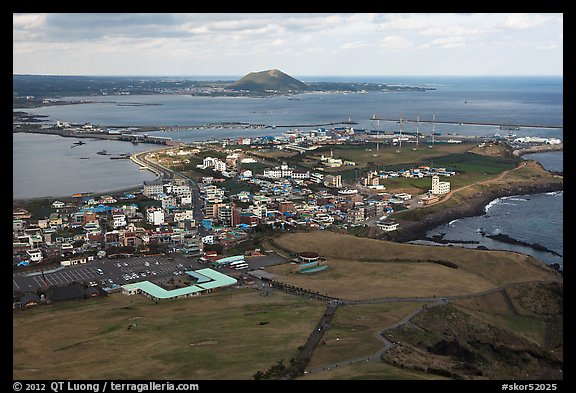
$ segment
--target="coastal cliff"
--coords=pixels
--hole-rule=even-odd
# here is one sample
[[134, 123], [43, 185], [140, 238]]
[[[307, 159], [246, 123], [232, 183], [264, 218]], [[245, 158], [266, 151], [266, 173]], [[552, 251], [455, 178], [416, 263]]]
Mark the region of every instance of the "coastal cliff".
[[494, 188], [471, 195], [464, 201], [456, 206], [447, 207], [423, 216], [416, 220], [403, 219], [403, 213], [396, 214], [395, 217], [400, 223], [401, 228], [397, 231], [388, 233], [386, 239], [399, 242], [406, 242], [421, 239], [426, 236], [426, 232], [436, 227], [447, 223], [458, 218], [478, 216], [484, 214], [484, 210], [485, 206], [495, 199], [515, 195], [534, 194], [546, 192], [551, 192], [563, 190], [563, 182], [551, 179], [548, 181], [530, 184], [516, 184]]

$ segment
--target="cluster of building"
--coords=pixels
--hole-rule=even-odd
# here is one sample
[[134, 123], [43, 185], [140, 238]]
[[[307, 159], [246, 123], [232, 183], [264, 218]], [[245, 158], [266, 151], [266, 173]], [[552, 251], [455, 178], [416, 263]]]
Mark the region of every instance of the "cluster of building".
[[[428, 204], [438, 201], [438, 196], [450, 192], [450, 183], [438, 180], [440, 176], [450, 177], [454, 172], [445, 169], [422, 166], [405, 170], [368, 172], [363, 180], [364, 186], [379, 191], [366, 196], [353, 189], [344, 189], [341, 175], [322, 171], [320, 167], [313, 170], [296, 169], [285, 162], [277, 166], [264, 168], [262, 173], [255, 173], [241, 164], [253, 164], [257, 162], [254, 158], [243, 156], [234, 151], [225, 154], [215, 153], [217, 157], [205, 156], [197, 167], [202, 170], [209, 169], [225, 178], [235, 178], [247, 186], [241, 191], [232, 192], [220, 185], [223, 180], [215, 175], [204, 176], [198, 185], [200, 199], [196, 201], [189, 181], [179, 177], [144, 182], [141, 197], [128, 194], [115, 198], [108, 194], [97, 198], [76, 194], [73, 202], [54, 201], [48, 214], [33, 220], [21, 211], [14, 211], [13, 230], [14, 265], [58, 258], [63, 265], [81, 263], [98, 256], [98, 252], [119, 252], [119, 248], [139, 250], [155, 245], [190, 255], [200, 255], [205, 245], [220, 244], [227, 247], [247, 239], [251, 230], [260, 224], [280, 229], [289, 226], [303, 226], [323, 229], [331, 225], [359, 225], [373, 218], [386, 216], [401, 208], [413, 197], [405, 193], [389, 194], [379, 180], [394, 177], [432, 177], [432, 188], [422, 202]], [[242, 144], [280, 144], [313, 150], [317, 143], [334, 143], [355, 134], [351, 128], [329, 130], [289, 131], [280, 137], [239, 138]], [[168, 164], [190, 159], [187, 155], [201, 153], [201, 148], [182, 148], [164, 151]], [[331, 154], [319, 157], [319, 165], [324, 167], [355, 166], [354, 162], [337, 159]], [[397, 230], [398, 224], [388, 220], [379, 220], [378, 227], [385, 231]], [[67, 124], [59, 122], [58, 127], [67, 127]]]
[[35, 217], [23, 209], [16, 209], [13, 213], [13, 265], [25, 265], [46, 260], [59, 261], [62, 266], [84, 263], [107, 254], [128, 253], [152, 247], [165, 248], [191, 255], [200, 255], [202, 248], [202, 241], [197, 233], [190, 187], [181, 179], [177, 178], [172, 181], [159, 181], [145, 182], [143, 194], [147, 198], [139, 198], [129, 193], [117, 198], [107, 195], [96, 198], [78, 195], [70, 202], [54, 201], [49, 209], [45, 209]]
[[561, 139], [555, 138], [546, 138], [535, 136], [525, 136], [527, 137], [522, 137], [516, 138], [512, 141], [515, 143], [530, 144], [544, 144], [557, 145], [562, 143]]
[[324, 228], [334, 224], [357, 224], [373, 217], [392, 212], [406, 201], [406, 194], [383, 194], [368, 199], [354, 190], [340, 189], [336, 188], [314, 192], [309, 186], [315, 182], [311, 179], [307, 180], [288, 178], [264, 179], [255, 177], [247, 181], [258, 189], [252, 192], [244, 190], [230, 196], [225, 189], [207, 182], [200, 184], [200, 192], [204, 201], [204, 227], [215, 232], [228, 228], [239, 228], [247, 230], [261, 224], [283, 229], [285, 225]]

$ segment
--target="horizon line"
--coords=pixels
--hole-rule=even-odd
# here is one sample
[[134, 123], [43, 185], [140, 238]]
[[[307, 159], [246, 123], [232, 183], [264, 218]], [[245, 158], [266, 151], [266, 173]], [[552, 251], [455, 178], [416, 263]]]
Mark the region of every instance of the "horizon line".
[[[563, 74], [411, 74], [358, 74], [310, 74], [304, 75], [292, 74], [295, 76], [308, 78], [315, 77], [344, 77], [348, 78], [353, 77], [563, 77]], [[177, 77], [181, 78], [198, 77], [242, 77], [246, 75], [222, 74], [58, 74], [48, 73], [44, 74], [30, 73], [13, 73], [13, 76], [51, 76], [74, 77]]]

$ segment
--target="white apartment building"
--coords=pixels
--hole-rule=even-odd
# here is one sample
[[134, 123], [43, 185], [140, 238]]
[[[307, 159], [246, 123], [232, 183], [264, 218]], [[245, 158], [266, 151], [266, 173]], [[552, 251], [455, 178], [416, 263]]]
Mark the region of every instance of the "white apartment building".
[[123, 214], [115, 214], [112, 216], [113, 220], [113, 227], [116, 228], [123, 227], [127, 225], [126, 216]]
[[194, 220], [193, 211], [194, 210], [188, 209], [185, 210], [179, 210], [174, 212], [174, 221], [179, 222], [185, 220]]
[[143, 194], [146, 196], [150, 197], [159, 193], [165, 192], [164, 191], [164, 185], [165, 183], [161, 180], [155, 180], [151, 181], [144, 181], [144, 185]]
[[442, 181], [439, 180], [439, 176], [435, 175], [436, 176], [432, 176], [432, 188], [431, 190], [432, 194], [437, 195], [445, 194], [450, 192], [450, 182]]
[[147, 222], [154, 225], [159, 225], [163, 224], [165, 219], [164, 215], [164, 211], [161, 209], [151, 208], [147, 210]]

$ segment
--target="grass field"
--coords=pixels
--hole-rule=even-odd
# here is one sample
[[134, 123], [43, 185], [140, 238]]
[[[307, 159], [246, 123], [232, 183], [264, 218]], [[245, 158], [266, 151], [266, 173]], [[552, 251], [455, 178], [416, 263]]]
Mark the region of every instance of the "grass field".
[[[264, 371], [281, 359], [286, 363], [297, 354], [297, 347], [304, 344], [326, 307], [321, 302], [299, 298], [276, 291], [271, 297], [262, 297], [253, 289], [235, 289], [215, 293], [197, 298], [154, 303], [140, 296], [112, 295], [106, 298], [42, 306], [22, 312], [15, 312], [13, 319], [13, 379], [24, 379], [251, 379], [258, 370]], [[137, 324], [132, 329], [126, 328], [131, 324]]]
[[[293, 252], [314, 251], [325, 257], [330, 268], [320, 273], [307, 275], [295, 273], [291, 265], [280, 265], [267, 268], [271, 273], [278, 275], [278, 280], [293, 285], [333, 296], [351, 299], [362, 299], [392, 296], [412, 296], [453, 295], [477, 292], [515, 282], [538, 280], [549, 280], [554, 276], [554, 272], [544, 264], [528, 256], [509, 252], [480, 250], [452, 247], [443, 247], [402, 244], [333, 233], [326, 231], [288, 234], [274, 239], [274, 243], [282, 248]], [[457, 265], [457, 270], [432, 262], [415, 262], [429, 259], [447, 261]], [[381, 260], [377, 262], [364, 262], [370, 260]]]
[[334, 317], [331, 328], [326, 332], [322, 342], [315, 350], [307, 368], [313, 368], [353, 358], [375, 353], [383, 347], [383, 342], [376, 337], [380, 331], [398, 321], [422, 303], [386, 303], [384, 304], [371, 304], [347, 306], [338, 308]]
[[468, 143], [463, 143], [459, 144], [436, 144], [432, 150], [425, 146], [421, 146], [416, 150], [412, 150], [412, 146], [404, 147], [400, 153], [396, 153], [399, 147], [393, 146], [383, 146], [382, 144], [377, 152], [375, 145], [370, 147], [363, 145], [358, 146], [352, 145], [348, 145], [336, 146], [325, 149], [321, 152], [314, 152], [313, 157], [320, 158], [321, 155], [329, 156], [331, 148], [335, 158], [340, 158], [354, 162], [358, 165], [375, 164], [387, 166], [406, 163], [429, 162], [444, 156], [455, 153], [460, 153], [468, 151], [477, 145]]
[[434, 374], [413, 370], [399, 368], [383, 362], [359, 362], [330, 369], [305, 375], [296, 379], [303, 380], [432, 380], [449, 379]]
[[[503, 294], [498, 293], [480, 298], [461, 300], [456, 303], [470, 313], [491, 323], [505, 330], [511, 330], [517, 335], [542, 347], [548, 345], [552, 347], [562, 342], [562, 329], [557, 328], [562, 326], [562, 305], [557, 303], [561, 296], [561, 286], [552, 283], [546, 284], [529, 283], [511, 287], [506, 290], [510, 295], [510, 302], [507, 302]], [[547, 335], [546, 321], [554, 323], [554, 327]], [[560, 293], [554, 292], [560, 287]]]

